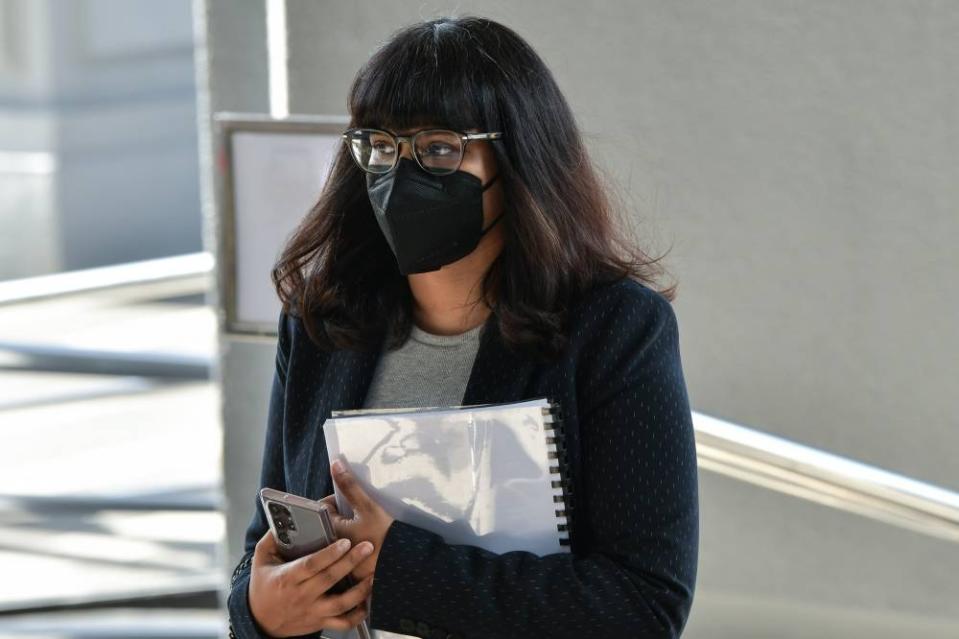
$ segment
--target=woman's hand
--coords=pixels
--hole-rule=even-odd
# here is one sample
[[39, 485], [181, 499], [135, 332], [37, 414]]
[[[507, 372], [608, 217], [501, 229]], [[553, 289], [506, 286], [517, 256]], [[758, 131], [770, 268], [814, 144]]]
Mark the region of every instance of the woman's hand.
[[280, 555], [273, 533], [268, 529], [255, 546], [249, 585], [249, 606], [254, 619], [261, 629], [272, 637], [299, 636], [324, 629], [348, 630], [359, 624], [368, 614], [367, 601], [372, 589], [372, 579], [363, 580], [339, 594], [326, 592], [367, 558], [371, 549], [368, 542], [355, 546], [341, 547], [336, 543], [288, 562]]
[[347, 469], [343, 460], [337, 458], [331, 466], [332, 476], [340, 493], [346, 498], [355, 513], [352, 519], [342, 516], [336, 508], [335, 495], [329, 495], [321, 500], [328, 508], [336, 536], [350, 539], [355, 545], [367, 539], [373, 543], [374, 552], [368, 559], [360, 563], [352, 574], [355, 579], [361, 580], [373, 575], [381, 548], [388, 530], [394, 519], [374, 500], [367, 495], [351, 471]]

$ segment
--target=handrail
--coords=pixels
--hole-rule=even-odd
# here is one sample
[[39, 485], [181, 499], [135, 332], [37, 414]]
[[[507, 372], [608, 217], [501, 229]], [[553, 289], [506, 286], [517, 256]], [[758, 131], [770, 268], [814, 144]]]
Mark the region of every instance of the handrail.
[[209, 252], [194, 253], [107, 266], [22, 278], [0, 282], [0, 306], [107, 290], [136, 289], [139, 293], [152, 288], [169, 290], [172, 284], [179, 293], [188, 292], [206, 292], [212, 285], [211, 277], [214, 267], [214, 256]]
[[150, 351], [122, 351], [72, 347], [68, 346], [0, 340], [0, 353], [14, 354], [17, 360], [12, 367], [36, 371], [53, 371], [63, 373], [91, 373], [103, 375], [202, 380], [209, 379], [214, 365], [213, 357], [186, 353]]
[[699, 467], [774, 490], [954, 542], [959, 542], [959, 493], [788, 440], [693, 411], [693, 418]]

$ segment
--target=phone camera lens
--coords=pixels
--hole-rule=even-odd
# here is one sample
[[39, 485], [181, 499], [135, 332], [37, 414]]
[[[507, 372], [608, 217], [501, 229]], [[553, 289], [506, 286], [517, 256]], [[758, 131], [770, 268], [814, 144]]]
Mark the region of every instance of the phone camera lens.
[[290, 540], [288, 534], [284, 531], [283, 531], [279, 533], [279, 538], [281, 542], [285, 544], [289, 544]]

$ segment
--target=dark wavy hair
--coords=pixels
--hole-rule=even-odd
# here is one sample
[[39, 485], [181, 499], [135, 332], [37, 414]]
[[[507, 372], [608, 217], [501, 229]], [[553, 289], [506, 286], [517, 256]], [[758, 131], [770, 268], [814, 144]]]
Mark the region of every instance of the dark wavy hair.
[[[434, 123], [456, 130], [503, 131], [504, 137], [491, 143], [504, 194], [503, 249], [482, 278], [482, 298], [491, 308], [506, 346], [545, 358], [556, 356], [567, 344], [567, 310], [579, 295], [598, 283], [630, 277], [650, 287], [663, 268], [625, 238], [611, 205], [611, 198], [590, 161], [574, 116], [549, 69], [526, 41], [510, 28], [485, 17], [466, 16], [431, 19], [402, 28], [375, 52], [355, 76], [347, 99], [351, 126], [401, 130]], [[311, 340], [324, 350], [374, 347], [385, 329], [389, 349], [404, 343], [413, 323], [411, 290], [375, 220], [366, 189], [365, 174], [356, 166], [344, 144], [336, 153], [320, 197], [287, 242], [270, 274], [285, 311], [302, 318]], [[658, 291], [672, 301], [676, 286]]]

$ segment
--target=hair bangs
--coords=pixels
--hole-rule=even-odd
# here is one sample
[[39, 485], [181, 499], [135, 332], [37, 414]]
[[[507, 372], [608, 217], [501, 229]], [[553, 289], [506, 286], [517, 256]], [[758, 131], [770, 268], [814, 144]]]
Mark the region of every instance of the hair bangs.
[[349, 106], [353, 127], [378, 128], [398, 132], [430, 125], [462, 131], [472, 128], [483, 129], [486, 125], [484, 114], [486, 110], [480, 96], [490, 94], [476, 84], [477, 78], [465, 72], [463, 56], [453, 51], [444, 51], [442, 39], [437, 40], [428, 34], [412, 43], [402, 39], [406, 47], [388, 46], [372, 57], [357, 76], [351, 91]]

